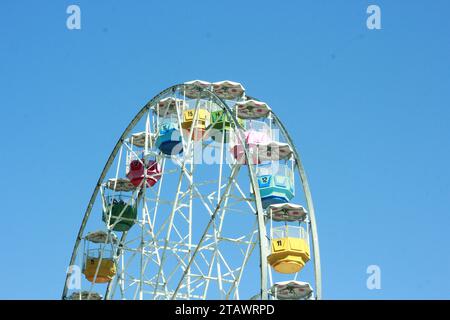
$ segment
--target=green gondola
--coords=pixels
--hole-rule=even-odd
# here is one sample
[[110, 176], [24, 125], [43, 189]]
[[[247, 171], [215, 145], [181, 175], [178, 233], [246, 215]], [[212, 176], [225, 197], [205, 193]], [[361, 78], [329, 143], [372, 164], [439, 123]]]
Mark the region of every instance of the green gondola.
[[[225, 143], [227, 143], [229, 139], [229, 133], [234, 126], [234, 124], [229, 115], [222, 110], [218, 110], [211, 112], [211, 123], [206, 130], [210, 130], [209, 135], [214, 141], [222, 142], [222, 134], [225, 133]], [[243, 126], [243, 120], [238, 119], [239, 124]]]
[[120, 199], [113, 199], [107, 206], [105, 211], [103, 213], [103, 220], [106, 224], [109, 219], [109, 226], [112, 227], [112, 230], [121, 232], [128, 231], [134, 224], [137, 217], [137, 208], [133, 203], [129, 205], [124, 201]]

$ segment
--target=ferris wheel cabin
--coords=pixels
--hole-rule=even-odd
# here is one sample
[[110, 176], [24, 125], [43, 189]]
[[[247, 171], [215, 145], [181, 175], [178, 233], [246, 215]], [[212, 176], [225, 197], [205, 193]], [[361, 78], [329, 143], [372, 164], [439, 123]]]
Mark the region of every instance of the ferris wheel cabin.
[[112, 230], [121, 232], [128, 231], [134, 224], [137, 218], [137, 207], [135, 202], [133, 198], [130, 198], [128, 202], [124, 202], [121, 195], [118, 200], [114, 197], [109, 197], [108, 202], [104, 210], [103, 214], [102, 219]]
[[184, 111], [183, 116], [182, 128], [185, 130], [183, 132], [187, 138], [191, 137], [192, 140], [197, 141], [202, 140], [205, 134], [206, 129], [210, 122], [210, 114], [206, 107], [204, 106], [195, 110], [195, 108], [190, 108]]
[[85, 248], [83, 266], [82, 271], [88, 281], [95, 283], [105, 283], [111, 281], [116, 274], [116, 266], [112, 256], [112, 250], [104, 248], [111, 245], [112, 242], [117, 242], [116, 238], [104, 231], [96, 231], [98, 232], [89, 233], [85, 238]]
[[[230, 115], [220, 107], [217, 105], [213, 105], [211, 108], [211, 123], [206, 130], [210, 130], [209, 135], [213, 141], [228, 143], [230, 139], [230, 133], [235, 127]], [[238, 117], [238, 124], [242, 126], [244, 125], [244, 121]]]
[[292, 168], [284, 163], [269, 162], [267, 163], [258, 165], [257, 170], [257, 176], [263, 208], [266, 208], [273, 204], [284, 203], [288, 203], [294, 196], [294, 180]]
[[161, 169], [159, 164], [154, 160], [149, 160], [146, 164], [144, 159], [135, 159], [137, 160], [132, 160], [129, 166], [129, 170], [127, 174], [127, 177], [134, 186], [136, 187], [140, 186], [145, 178], [145, 168], [146, 170], [146, 175], [147, 187], [151, 187], [155, 185], [161, 176]]
[[155, 112], [157, 116], [157, 132], [155, 145], [164, 155], [173, 155], [181, 153], [183, 151], [181, 134], [179, 128], [178, 110], [184, 108], [184, 102], [182, 99], [178, 99], [171, 97], [163, 99], [157, 104]]

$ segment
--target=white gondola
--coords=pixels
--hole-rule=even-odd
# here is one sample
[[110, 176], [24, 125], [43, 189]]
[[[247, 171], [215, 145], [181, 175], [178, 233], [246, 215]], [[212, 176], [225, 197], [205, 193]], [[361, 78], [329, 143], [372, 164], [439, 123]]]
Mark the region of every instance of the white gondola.
[[184, 91], [183, 91], [185, 96], [190, 99], [196, 99], [205, 98], [209, 96], [208, 92], [202, 90], [202, 88], [205, 89], [211, 88], [211, 83], [206, 81], [200, 80], [192, 80], [194, 81], [185, 82], [184, 85]]
[[306, 218], [307, 214], [307, 210], [303, 206], [295, 204], [289, 203], [280, 203], [278, 204], [273, 204], [268, 207], [268, 217], [277, 222], [282, 221], [292, 222], [296, 221], [303, 222]]
[[290, 281], [278, 282], [273, 285], [271, 289], [271, 293], [274, 298], [278, 300], [303, 300], [310, 299], [313, 294], [313, 290], [310, 284], [306, 282], [292, 280]]
[[106, 186], [108, 189], [120, 192], [129, 192], [135, 190], [136, 188], [130, 181], [129, 179], [125, 178], [112, 178], [107, 181]]
[[92, 243], [103, 244], [116, 244], [118, 241], [117, 236], [113, 233], [109, 233], [105, 231], [101, 230], [93, 232], [89, 232], [85, 237], [86, 240], [92, 242]]
[[227, 80], [223, 81], [215, 82], [211, 85], [213, 85], [213, 90], [214, 92], [219, 98], [227, 100], [234, 100], [240, 98], [244, 95], [245, 91], [244, 87], [239, 83]]
[[286, 160], [290, 158], [293, 152], [289, 144], [275, 141], [272, 141], [268, 143], [259, 144], [257, 147], [258, 152], [258, 156], [261, 161], [273, 161]]
[[161, 99], [158, 103], [156, 108], [155, 111], [157, 115], [161, 117], [165, 117], [173, 114], [177, 114], [178, 109], [182, 110], [185, 106], [185, 104], [184, 100], [171, 97], [167, 98]]
[[237, 114], [239, 118], [244, 119], [254, 119], [265, 118], [270, 114], [271, 110], [269, 106], [264, 102], [253, 100], [245, 100], [247, 101], [238, 102], [236, 105]]
[[147, 133], [147, 138], [145, 132], [139, 132], [131, 135], [130, 142], [135, 146], [140, 148], [144, 148], [145, 146], [146, 140], [149, 146], [153, 144], [154, 138], [152, 135], [148, 134]]
[[71, 300], [102, 300], [103, 298], [103, 296], [95, 292], [81, 291], [83, 292], [74, 292], [66, 299]]

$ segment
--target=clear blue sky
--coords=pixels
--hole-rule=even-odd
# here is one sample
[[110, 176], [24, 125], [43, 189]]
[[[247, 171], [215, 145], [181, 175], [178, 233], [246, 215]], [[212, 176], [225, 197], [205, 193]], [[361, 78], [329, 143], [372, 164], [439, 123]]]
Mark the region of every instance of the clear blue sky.
[[[316, 206], [322, 255], [324, 297], [330, 299], [354, 298], [359, 299], [450, 298], [450, 213], [450, 89], [450, 1], [261, 1], [21, 1], [3, 0], [0, 5], [0, 129], [3, 150], [0, 158], [2, 206], [0, 276], [0, 298], [59, 298], [69, 258], [84, 210], [98, 176], [119, 135], [140, 107], [161, 90], [173, 84], [195, 79], [215, 81], [226, 79], [242, 82], [250, 94], [268, 102], [286, 125], [303, 157]], [[82, 14], [82, 30], [66, 29], [66, 7], [71, 4], [80, 5]], [[367, 30], [366, 9], [369, 4], [380, 5], [382, 13], [382, 30]], [[366, 289], [366, 267], [372, 264], [380, 265], [382, 290]]]

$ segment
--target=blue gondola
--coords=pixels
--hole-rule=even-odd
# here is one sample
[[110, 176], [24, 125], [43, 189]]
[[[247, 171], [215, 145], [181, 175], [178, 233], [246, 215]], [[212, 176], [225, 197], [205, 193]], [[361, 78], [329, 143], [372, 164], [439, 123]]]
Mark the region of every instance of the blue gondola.
[[163, 153], [167, 155], [175, 155], [181, 153], [183, 150], [182, 144], [182, 140], [178, 125], [178, 121], [176, 115], [174, 115], [161, 119], [159, 125], [159, 129], [155, 144], [158, 149]]
[[290, 202], [289, 201], [295, 196], [293, 172], [292, 168], [286, 164], [275, 162], [270, 162], [258, 165], [257, 172], [257, 177], [262, 203], [264, 209], [273, 204]]

